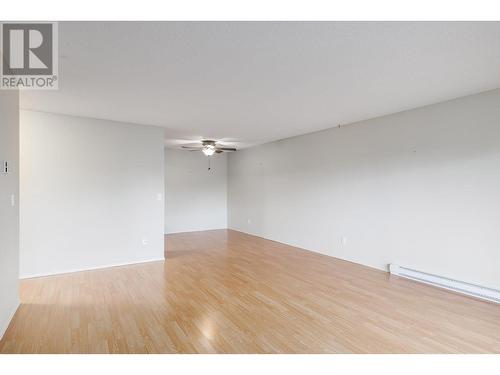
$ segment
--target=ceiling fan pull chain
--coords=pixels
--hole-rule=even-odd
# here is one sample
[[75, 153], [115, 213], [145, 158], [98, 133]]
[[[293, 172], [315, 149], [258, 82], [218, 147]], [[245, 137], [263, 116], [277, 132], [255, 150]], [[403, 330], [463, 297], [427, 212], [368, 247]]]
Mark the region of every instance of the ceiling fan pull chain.
[[208, 160], [208, 168], [209, 172], [211, 169], [211, 162], [210, 161], [211, 157], [209, 155]]

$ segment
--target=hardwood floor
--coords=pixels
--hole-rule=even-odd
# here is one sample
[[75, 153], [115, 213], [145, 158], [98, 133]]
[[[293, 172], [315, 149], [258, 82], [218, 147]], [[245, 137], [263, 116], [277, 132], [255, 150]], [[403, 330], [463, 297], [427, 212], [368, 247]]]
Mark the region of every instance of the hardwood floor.
[[21, 304], [0, 345], [1, 353], [473, 353], [500, 352], [500, 306], [390, 276], [380, 271], [233, 231], [221, 230], [170, 235], [166, 237], [167, 262], [156, 262], [26, 280], [21, 281]]

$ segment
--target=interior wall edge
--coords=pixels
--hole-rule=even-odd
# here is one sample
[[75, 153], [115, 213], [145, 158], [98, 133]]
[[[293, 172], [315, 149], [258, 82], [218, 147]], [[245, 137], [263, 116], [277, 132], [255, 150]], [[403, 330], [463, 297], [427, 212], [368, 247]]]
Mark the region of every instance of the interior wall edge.
[[11, 312], [8, 317], [7, 321], [2, 323], [0, 326], [0, 340], [2, 339], [8, 328], [16, 312], [20, 305], [20, 301], [18, 301], [17, 304], [15, 304], [11, 310]]
[[34, 278], [55, 276], [73, 273], [83, 272], [97, 270], [103, 270], [109, 268], [126, 266], [145, 263], [156, 262], [161, 261], [165, 261], [165, 256], [160, 258], [155, 258], [135, 261], [124, 263], [119, 263], [103, 265], [91, 267], [82, 268], [43, 273], [35, 274], [24, 274], [20, 275], [20, 279], [29, 279]]

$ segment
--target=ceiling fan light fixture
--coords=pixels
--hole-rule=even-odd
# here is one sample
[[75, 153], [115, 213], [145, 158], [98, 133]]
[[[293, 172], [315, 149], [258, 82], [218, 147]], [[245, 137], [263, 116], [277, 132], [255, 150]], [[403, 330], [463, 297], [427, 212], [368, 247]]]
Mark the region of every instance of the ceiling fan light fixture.
[[211, 145], [207, 145], [203, 146], [202, 152], [207, 156], [212, 156], [215, 152], [215, 146]]

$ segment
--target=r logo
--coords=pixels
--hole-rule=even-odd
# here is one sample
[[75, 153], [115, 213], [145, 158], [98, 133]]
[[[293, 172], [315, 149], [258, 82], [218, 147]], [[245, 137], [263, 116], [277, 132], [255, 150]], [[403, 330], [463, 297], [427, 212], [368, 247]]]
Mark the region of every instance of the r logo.
[[53, 23], [2, 23], [2, 43], [3, 61], [2, 76], [8, 76], [41, 75], [45, 76], [53, 74], [54, 59], [53, 32]]

